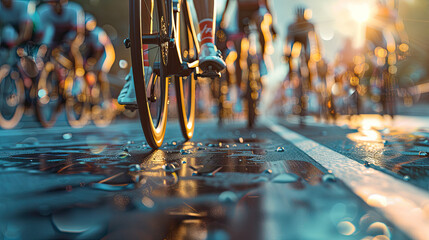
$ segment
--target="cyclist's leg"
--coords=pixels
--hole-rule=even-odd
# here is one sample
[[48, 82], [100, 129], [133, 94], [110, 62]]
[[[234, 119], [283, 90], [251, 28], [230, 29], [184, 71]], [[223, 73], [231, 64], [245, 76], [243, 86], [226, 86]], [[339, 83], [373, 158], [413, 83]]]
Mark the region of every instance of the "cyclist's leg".
[[234, 40], [235, 50], [236, 48], [237, 54], [237, 58], [235, 62], [235, 66], [236, 82], [238, 89], [241, 89], [242, 75], [242, 71], [240, 63], [241, 55], [241, 39], [236, 39], [238, 40]]
[[[118, 103], [123, 105], [132, 104], [137, 104], [134, 82], [132, 67], [129, 73], [125, 79], [126, 82], [118, 97]], [[142, 14], [143, 33], [143, 34], [147, 34], [151, 33], [152, 29], [152, 25], [153, 5], [154, 7], [153, 0], [145, 0], [141, 7], [142, 13], [146, 13], [148, 14]], [[149, 47], [146, 43], [143, 46], [144, 55], [144, 65], [145, 79], [149, 79], [152, 72], [152, 70], [149, 65], [149, 59], [148, 52]]]
[[215, 71], [220, 71], [226, 68], [226, 65], [221, 56], [216, 49], [214, 42], [214, 38], [215, 20], [214, 22], [215, 14], [215, 0], [194, 0], [194, 5], [198, 16], [199, 24], [201, 39], [201, 47], [199, 57], [200, 63], [200, 67], [202, 70], [206, 70], [210, 67], [214, 68]]

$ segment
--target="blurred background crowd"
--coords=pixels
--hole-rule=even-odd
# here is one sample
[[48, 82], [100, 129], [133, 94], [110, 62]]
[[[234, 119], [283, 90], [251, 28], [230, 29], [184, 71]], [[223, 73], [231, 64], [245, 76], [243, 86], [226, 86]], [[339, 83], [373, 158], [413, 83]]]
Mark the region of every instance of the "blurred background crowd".
[[[429, 82], [427, 70], [429, 66], [429, 35], [427, 31], [429, 2], [425, 0], [298, 0], [270, 0], [267, 12], [261, 12], [260, 21], [254, 34], [264, 39], [257, 47], [260, 57], [260, 86], [258, 90], [258, 112], [280, 116], [295, 115], [301, 116], [314, 115], [322, 119], [334, 120], [338, 117], [372, 113], [392, 116], [399, 114], [425, 115], [429, 96]], [[72, 127], [81, 127], [92, 122], [99, 126], [106, 126], [116, 118], [133, 118], [136, 114], [119, 105], [116, 100], [131, 66], [130, 51], [122, 45], [129, 32], [128, 1], [107, 0], [42, 1], [1, 0], [0, 7], [1, 47], [0, 54], [0, 127], [7, 129], [23, 126], [20, 122], [34, 115], [43, 127], [50, 127], [63, 116]], [[242, 55], [244, 43], [234, 44], [235, 36], [240, 30], [240, 23], [236, 19], [240, 0], [217, 0], [217, 43], [223, 54], [228, 66], [225, 81], [213, 81], [209, 79], [199, 79], [197, 87], [198, 117], [203, 118], [219, 117], [225, 120], [241, 119], [246, 113], [246, 108], [242, 102], [244, 90], [237, 69], [241, 67], [238, 60]], [[59, 17], [70, 11], [73, 18]], [[173, 103], [169, 117], [175, 117]], [[265, 27], [273, 35], [269, 37], [264, 33]], [[169, 102], [175, 100], [173, 91]]]

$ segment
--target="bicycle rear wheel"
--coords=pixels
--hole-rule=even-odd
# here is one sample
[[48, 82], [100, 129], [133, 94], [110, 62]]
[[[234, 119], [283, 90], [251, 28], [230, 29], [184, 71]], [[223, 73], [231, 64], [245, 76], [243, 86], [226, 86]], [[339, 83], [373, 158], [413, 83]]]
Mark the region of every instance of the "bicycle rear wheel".
[[[167, 78], [166, 71], [168, 60], [168, 45], [171, 34], [171, 28], [167, 12], [166, 4], [164, 0], [152, 2], [155, 4], [153, 14], [152, 13], [144, 0], [130, 0], [130, 33], [133, 74], [140, 119], [144, 134], [149, 145], [153, 148], [158, 148], [162, 145], [164, 138], [167, 118], [168, 84], [169, 79]], [[151, 19], [152, 29], [147, 29], [147, 19]], [[149, 46], [144, 46], [142, 37], [147, 45]], [[144, 65], [145, 59], [148, 64]]]
[[17, 71], [10, 70], [10, 66], [4, 66], [0, 68], [0, 127], [4, 129], [12, 129], [18, 124], [22, 117], [24, 112], [24, 100], [25, 102], [24, 84]]
[[112, 107], [112, 100], [109, 83], [107, 80], [104, 80], [104, 74], [100, 73], [94, 85], [90, 89], [90, 96], [92, 105], [91, 110], [92, 119], [94, 123], [97, 127], [106, 127], [112, 122], [116, 115], [115, 111]]
[[66, 78], [66, 82], [70, 82], [70, 84], [66, 84], [66, 99], [65, 108], [66, 112], [67, 120], [70, 126], [74, 128], [81, 128], [85, 126], [89, 121], [91, 116], [89, 99], [90, 95], [90, 91], [89, 87], [87, 83], [84, 78], [78, 78], [72, 79], [69, 75], [67, 80]]
[[47, 128], [51, 127], [55, 124], [58, 115], [61, 109], [63, 102], [62, 94], [59, 83], [60, 83], [60, 79], [59, 74], [55, 67], [52, 63], [48, 62], [45, 66], [38, 81], [37, 88], [35, 103], [35, 107], [36, 117], [43, 127]]

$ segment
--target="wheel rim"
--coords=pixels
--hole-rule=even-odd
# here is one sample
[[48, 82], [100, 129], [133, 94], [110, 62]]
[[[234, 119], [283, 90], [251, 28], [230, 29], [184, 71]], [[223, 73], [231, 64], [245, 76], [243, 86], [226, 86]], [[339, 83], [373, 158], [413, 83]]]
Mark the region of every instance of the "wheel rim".
[[70, 88], [66, 90], [67, 94], [66, 105], [67, 119], [70, 125], [76, 128], [80, 128], [86, 125], [89, 119], [89, 90], [88, 85], [84, 79], [80, 78], [71, 79], [70, 75], [66, 81], [72, 84], [65, 84]]
[[0, 71], [0, 126], [5, 129], [10, 129], [16, 126], [19, 122], [24, 112], [24, 108], [23, 103], [25, 99], [24, 93], [24, 89], [22, 81], [19, 77], [19, 73], [15, 71], [9, 72], [9, 67], [3, 67]]
[[92, 118], [97, 127], [105, 127], [109, 125], [112, 121], [115, 116], [115, 112], [112, 108], [112, 101], [108, 83], [102, 82], [99, 78], [91, 89], [90, 93], [92, 101], [92, 106], [91, 110]]
[[56, 72], [55, 67], [52, 63], [47, 63], [44, 71], [39, 79], [38, 88], [36, 96], [36, 107], [38, 118], [41, 123], [44, 127], [50, 127], [55, 123], [58, 111], [62, 101], [61, 96], [60, 90], [58, 73]]
[[182, 133], [186, 140], [192, 139], [195, 125], [195, 110], [196, 106], [195, 95], [195, 77], [194, 73], [186, 77], [180, 77], [176, 82], [176, 92], [178, 107], [179, 115], [179, 119], [182, 129]]
[[[151, 147], [156, 148], [161, 146], [164, 138], [165, 132], [167, 114], [168, 86], [168, 81], [165, 70], [168, 59], [168, 43], [166, 40], [169, 35], [165, 10], [165, 1], [156, 1], [152, 18], [159, 20], [153, 22], [152, 31], [152, 35], [157, 35], [161, 41], [157, 44], [149, 44], [146, 51], [143, 48], [142, 37], [144, 32], [148, 32], [143, 23], [144, 17], [147, 13], [145, 4], [140, 0], [130, 0], [131, 43], [133, 74], [137, 100], [141, 123], [146, 139]], [[147, 60], [149, 66], [144, 67], [144, 60]]]

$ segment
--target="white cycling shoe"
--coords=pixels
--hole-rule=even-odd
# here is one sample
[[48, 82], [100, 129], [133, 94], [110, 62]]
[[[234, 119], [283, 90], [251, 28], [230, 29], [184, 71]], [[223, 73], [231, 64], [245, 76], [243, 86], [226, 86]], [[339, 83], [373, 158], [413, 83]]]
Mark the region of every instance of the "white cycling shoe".
[[210, 70], [210, 68], [215, 71], [219, 72], [225, 69], [226, 68], [226, 64], [222, 58], [221, 52], [217, 50], [215, 45], [212, 43], [206, 43], [201, 46], [199, 57], [199, 67], [204, 71]]
[[[118, 103], [122, 105], [133, 105], [137, 104], [134, 80], [132, 68], [131, 68], [129, 74], [125, 77], [126, 82], [118, 97]], [[149, 80], [152, 73], [152, 68], [150, 67], [144, 67], [145, 77], [145, 81]]]

